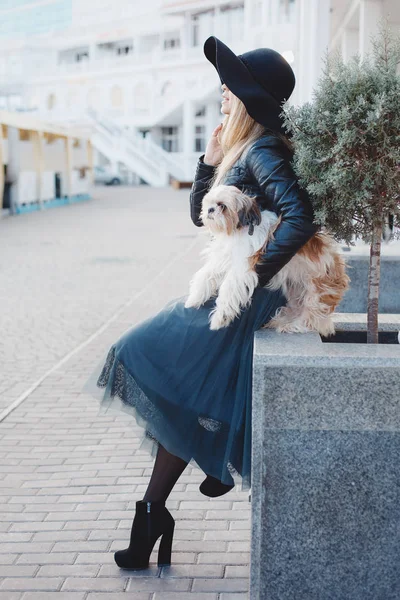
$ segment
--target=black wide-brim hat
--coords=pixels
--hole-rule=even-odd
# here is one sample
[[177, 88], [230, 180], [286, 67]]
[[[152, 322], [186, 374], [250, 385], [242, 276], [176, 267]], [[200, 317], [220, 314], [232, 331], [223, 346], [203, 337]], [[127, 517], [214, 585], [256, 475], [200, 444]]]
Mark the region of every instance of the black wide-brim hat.
[[282, 105], [291, 95], [295, 86], [295, 76], [291, 67], [281, 54], [271, 48], [259, 48], [236, 56], [231, 49], [215, 36], [211, 36], [204, 42], [204, 54], [217, 70], [221, 83], [226, 85], [244, 104], [249, 115], [257, 122], [274, 131], [288, 135], [283, 126], [283, 119], [279, 116], [282, 111]]

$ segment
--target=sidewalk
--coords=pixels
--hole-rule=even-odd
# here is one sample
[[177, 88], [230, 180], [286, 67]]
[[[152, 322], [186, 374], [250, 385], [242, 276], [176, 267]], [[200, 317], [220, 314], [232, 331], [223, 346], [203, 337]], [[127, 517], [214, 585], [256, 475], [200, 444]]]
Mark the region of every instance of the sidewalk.
[[[120, 571], [113, 561], [113, 552], [127, 545], [136, 501], [144, 496], [154, 460], [146, 453], [137, 451], [139, 428], [127, 414], [98, 415], [98, 402], [81, 391], [86, 379], [112, 342], [131, 325], [153, 314], [170, 299], [185, 294], [190, 275], [196, 270], [203, 240], [188, 218], [188, 191], [154, 190], [130, 190], [107, 191], [108, 199], [103, 191], [96, 202], [0, 221], [0, 233], [13, 244], [12, 253], [2, 254], [0, 276], [14, 283], [16, 297], [10, 298], [3, 318], [9, 326], [0, 356], [6, 369], [8, 388], [2, 388], [2, 409], [22, 401], [1, 422], [1, 445], [0, 600], [89, 600], [129, 598], [151, 600], [171, 599], [240, 600], [248, 597], [250, 506], [247, 493], [234, 491], [214, 500], [205, 498], [197, 488], [204, 477], [201, 471], [188, 466], [166, 503], [176, 521], [171, 567], [158, 569], [156, 563], [158, 540], [152, 554], [150, 570], [135, 572]], [[16, 262], [13, 269], [6, 267], [12, 254]], [[47, 248], [45, 241], [58, 241]]]

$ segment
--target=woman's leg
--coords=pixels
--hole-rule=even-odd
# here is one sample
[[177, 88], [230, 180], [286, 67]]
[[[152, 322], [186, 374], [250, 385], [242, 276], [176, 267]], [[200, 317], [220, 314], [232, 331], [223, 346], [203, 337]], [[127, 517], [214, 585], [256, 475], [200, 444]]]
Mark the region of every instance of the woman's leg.
[[188, 463], [179, 457], [169, 453], [160, 443], [159, 445], [151, 477], [143, 500], [148, 502], [165, 501], [168, 497], [178, 479], [184, 470]]

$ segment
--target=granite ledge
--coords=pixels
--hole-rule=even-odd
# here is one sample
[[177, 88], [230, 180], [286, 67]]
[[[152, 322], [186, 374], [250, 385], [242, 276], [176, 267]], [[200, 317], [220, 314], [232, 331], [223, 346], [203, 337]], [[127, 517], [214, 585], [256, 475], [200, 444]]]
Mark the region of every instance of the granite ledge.
[[[319, 334], [315, 332], [310, 332], [302, 334], [294, 333], [280, 333], [272, 329], [264, 328], [255, 332], [254, 341], [254, 361], [256, 365], [277, 366], [307, 366], [319, 368], [327, 368], [335, 366], [357, 367], [400, 368], [400, 345], [394, 344], [368, 344], [323, 342]], [[366, 329], [366, 313], [335, 313], [334, 318], [336, 330], [358, 330]], [[387, 314], [379, 316], [380, 322], [379, 329], [387, 331], [400, 331], [400, 314], [393, 315]]]

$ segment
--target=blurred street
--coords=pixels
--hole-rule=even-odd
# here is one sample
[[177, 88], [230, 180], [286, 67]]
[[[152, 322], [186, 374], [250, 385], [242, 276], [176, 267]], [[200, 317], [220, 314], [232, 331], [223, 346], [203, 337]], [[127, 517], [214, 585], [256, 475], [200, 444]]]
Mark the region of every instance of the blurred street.
[[190, 277], [199, 267], [199, 252], [204, 243], [201, 231], [192, 224], [189, 214], [189, 190], [156, 189], [145, 186], [134, 188], [95, 188], [93, 200], [55, 209], [0, 219], [1, 369], [0, 389], [1, 443], [0, 600], [44, 600], [51, 598], [82, 600], [119, 599], [125, 591], [133, 599], [162, 600], [191, 597], [206, 600], [247, 599], [250, 527], [248, 493], [232, 491], [217, 500], [208, 499], [197, 490], [204, 474], [188, 466], [166, 503], [176, 521], [171, 568], [156, 568], [157, 541], [148, 571], [121, 572], [113, 561], [113, 551], [127, 546], [136, 501], [143, 497], [154, 462], [149, 454], [137, 451], [137, 426], [128, 414], [98, 416], [98, 401], [82, 392], [82, 386], [110, 345], [130, 326], [157, 312], [169, 299], [186, 294]]

